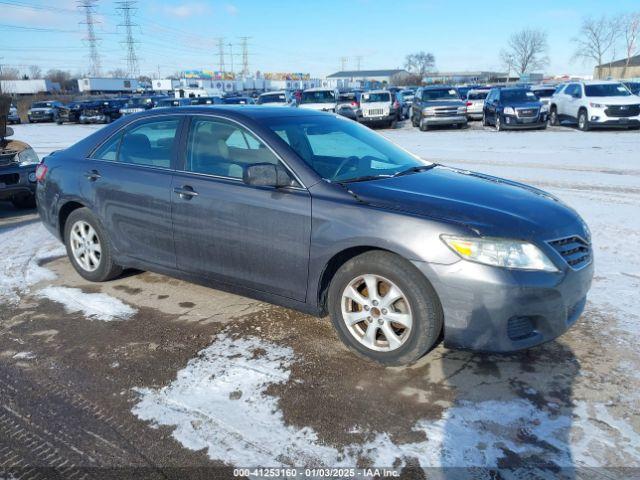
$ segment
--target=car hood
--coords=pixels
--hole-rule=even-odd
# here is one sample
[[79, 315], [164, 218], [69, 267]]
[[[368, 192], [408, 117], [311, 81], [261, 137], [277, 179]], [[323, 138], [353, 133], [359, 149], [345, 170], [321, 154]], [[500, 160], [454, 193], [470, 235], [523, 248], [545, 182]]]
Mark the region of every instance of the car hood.
[[433, 101], [423, 101], [422, 103], [425, 108], [434, 107], [444, 107], [453, 106], [457, 107], [466, 105], [466, 102], [459, 100], [435, 100]]
[[555, 197], [539, 189], [515, 182], [474, 172], [458, 170], [442, 166], [437, 166], [428, 171], [391, 178], [346, 184], [347, 189], [360, 200], [371, 205], [398, 210], [465, 226], [484, 236], [495, 236], [525, 239], [550, 240], [572, 235], [579, 235], [589, 239], [588, 229], [578, 214]]

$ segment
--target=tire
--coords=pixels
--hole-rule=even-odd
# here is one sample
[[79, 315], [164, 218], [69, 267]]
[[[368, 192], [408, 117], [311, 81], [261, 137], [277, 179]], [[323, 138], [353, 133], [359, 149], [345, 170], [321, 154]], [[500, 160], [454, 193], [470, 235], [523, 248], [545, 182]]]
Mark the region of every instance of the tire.
[[425, 132], [429, 130], [429, 126], [427, 122], [424, 122], [420, 121], [419, 126], [420, 131]]
[[557, 108], [556, 106], [552, 106], [549, 115], [549, 125], [554, 126], [558, 126], [559, 124], [559, 120], [557, 112]]
[[419, 123], [413, 115], [411, 118], [411, 122], [413, 127], [419, 127]]
[[397, 127], [397, 119], [395, 119], [391, 121], [389, 125], [389, 128], [394, 129]]
[[579, 111], [578, 118], [578, 129], [585, 132], [590, 130], [590, 126], [588, 118], [588, 114], [586, 110], [582, 109]]
[[[116, 264], [113, 258], [113, 252], [110, 240], [105, 230], [88, 208], [79, 208], [71, 213], [67, 219], [64, 230], [64, 238], [67, 254], [73, 266], [80, 276], [87, 280], [94, 282], [104, 282], [115, 278], [122, 273], [122, 267]], [[87, 231], [84, 227], [86, 225], [93, 229], [94, 235], [88, 233], [86, 239], [90, 235], [95, 243], [96, 238], [100, 249], [100, 255], [95, 255], [98, 259], [97, 263], [89, 259], [90, 264], [84, 265], [76, 258], [73, 245], [72, 232], [77, 224], [80, 229]], [[84, 258], [90, 257], [89, 253], [85, 253]], [[82, 258], [82, 254], [78, 257]]]
[[[352, 350], [361, 356], [388, 366], [411, 364], [419, 359], [435, 345], [439, 338], [443, 325], [443, 312], [438, 296], [429, 282], [411, 263], [393, 253], [380, 251], [370, 251], [353, 258], [344, 264], [334, 275], [329, 288], [329, 308], [331, 319], [341, 340]], [[376, 294], [379, 298], [379, 303], [375, 302], [368, 293], [366, 297], [359, 290], [360, 298], [367, 304], [357, 311], [347, 310], [360, 304], [344, 296], [348, 288], [358, 282], [365, 291], [365, 277], [369, 279], [379, 280]], [[391, 290], [382, 291], [382, 287], [393, 285], [402, 296], [385, 308], [383, 296]], [[389, 323], [384, 316], [395, 314], [397, 319], [407, 319], [407, 310], [411, 328], [403, 329], [399, 323]], [[348, 327], [344, 317], [350, 313], [355, 313], [354, 319], [359, 319], [362, 313], [362, 320]], [[392, 329], [392, 333], [396, 334], [394, 343], [388, 339], [383, 329]], [[370, 342], [366, 335], [371, 330], [373, 334], [373, 348], [369, 348], [366, 343]]]
[[500, 114], [496, 114], [495, 127], [496, 131], [499, 132], [503, 131], [502, 122], [501, 117], [500, 119]]
[[36, 207], [36, 202], [35, 195], [27, 195], [25, 196], [14, 197], [12, 200], [12, 203], [15, 208], [23, 210], [26, 209], [32, 209]]
[[482, 122], [483, 127], [487, 127], [489, 126], [489, 122], [488, 121], [485, 113], [483, 113]]

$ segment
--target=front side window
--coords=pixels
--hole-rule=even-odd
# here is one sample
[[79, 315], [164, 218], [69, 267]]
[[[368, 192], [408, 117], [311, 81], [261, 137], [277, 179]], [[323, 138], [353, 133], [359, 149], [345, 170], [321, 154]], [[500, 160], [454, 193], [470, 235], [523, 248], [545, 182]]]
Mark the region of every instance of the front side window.
[[117, 161], [125, 163], [158, 167], [163, 168], [170, 168], [173, 149], [176, 135], [180, 121], [179, 119], [170, 119], [168, 120], [157, 120], [149, 121], [133, 126], [125, 131], [119, 146]]
[[431, 165], [390, 142], [380, 135], [357, 123], [337, 116], [297, 116], [290, 117], [266, 119], [267, 126], [278, 135], [319, 175], [327, 180], [339, 182], [353, 181], [367, 177], [380, 178], [388, 177], [415, 167], [425, 167]]
[[239, 179], [243, 177], [244, 167], [251, 164], [264, 163], [278, 164], [279, 160], [266, 145], [246, 129], [237, 124], [217, 119], [196, 118], [192, 121], [188, 138], [185, 170], [191, 172]]
[[93, 154], [91, 158], [103, 160], [113, 161], [117, 161], [117, 157], [121, 139], [123, 134], [120, 132], [112, 137], [100, 146]]

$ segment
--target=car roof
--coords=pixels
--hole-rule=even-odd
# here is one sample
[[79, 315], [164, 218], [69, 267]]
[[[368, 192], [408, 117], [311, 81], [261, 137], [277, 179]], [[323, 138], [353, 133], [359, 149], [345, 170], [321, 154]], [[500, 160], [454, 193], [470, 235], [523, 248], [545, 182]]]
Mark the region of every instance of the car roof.
[[261, 94], [260, 95], [260, 96], [267, 95], [284, 94], [288, 93], [284, 90], [278, 90], [276, 91], [271, 91], [265, 92]]
[[309, 88], [302, 91], [304, 92], [325, 91], [335, 91], [335, 89], [328, 87], [315, 87], [313, 88]]
[[382, 89], [378, 89], [376, 90], [371, 90], [367, 92], [363, 92], [366, 93], [370, 93], [368, 94], [375, 93], [392, 93], [388, 90]]
[[447, 90], [453, 89], [457, 89], [453, 87], [448, 85], [434, 85], [430, 86], [420, 87], [424, 90], [434, 90], [449, 89]]
[[135, 114], [140, 117], [152, 117], [158, 115], [166, 115], [169, 113], [190, 114], [194, 115], [201, 114], [219, 114], [226, 116], [238, 118], [242, 117], [253, 120], [262, 118], [277, 117], [293, 117], [297, 116], [302, 117], [328, 115], [324, 112], [320, 112], [308, 109], [299, 109], [295, 108], [285, 109], [281, 107], [272, 107], [261, 105], [193, 105], [179, 108], [165, 108], [160, 111], [153, 109]]

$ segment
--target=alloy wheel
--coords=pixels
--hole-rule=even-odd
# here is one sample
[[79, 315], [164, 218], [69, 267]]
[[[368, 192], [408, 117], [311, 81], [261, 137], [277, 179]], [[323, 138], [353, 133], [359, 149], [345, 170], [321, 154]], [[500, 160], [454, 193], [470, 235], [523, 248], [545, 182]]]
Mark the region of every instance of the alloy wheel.
[[89, 223], [79, 220], [72, 227], [70, 233], [70, 243], [73, 256], [79, 266], [86, 271], [93, 272], [99, 268], [102, 255], [102, 246], [95, 230]]
[[342, 316], [349, 332], [359, 343], [372, 350], [386, 352], [395, 350], [402, 346], [409, 338], [413, 324], [413, 319], [408, 299], [399, 287], [389, 280], [381, 276], [372, 274], [366, 274], [358, 277], [351, 281], [343, 291], [341, 304]]

